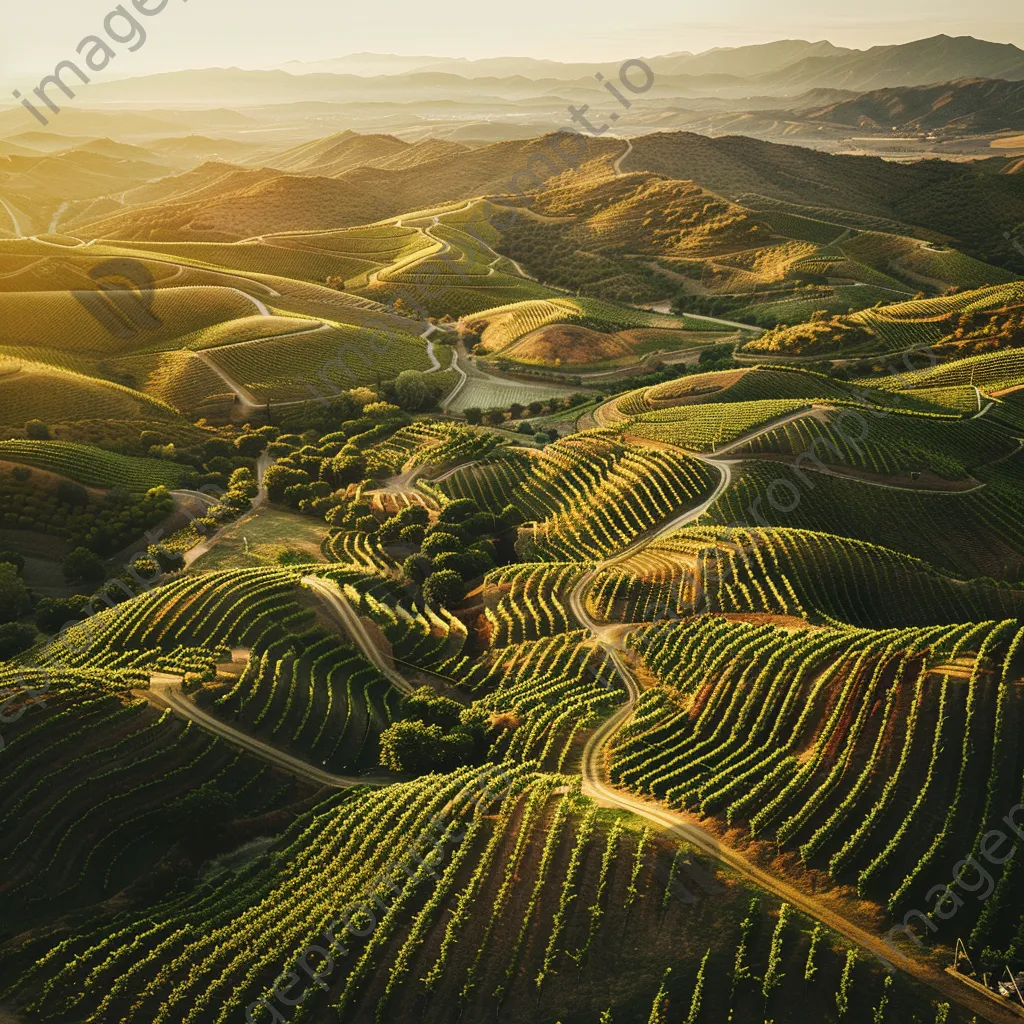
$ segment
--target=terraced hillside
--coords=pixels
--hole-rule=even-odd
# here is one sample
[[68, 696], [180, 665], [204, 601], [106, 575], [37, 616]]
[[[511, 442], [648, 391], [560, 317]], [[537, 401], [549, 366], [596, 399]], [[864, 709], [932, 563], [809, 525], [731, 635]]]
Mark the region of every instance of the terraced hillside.
[[[476, 147], [345, 133], [280, 149], [264, 168], [208, 164], [163, 177], [126, 166], [115, 189], [78, 195], [53, 234], [0, 240], [0, 670], [1, 846], [0, 1019], [39, 1024], [164, 1024], [511, 1021], [574, 1024], [807, 1024], [1010, 1024], [1024, 983], [1024, 787], [1024, 424], [1020, 284], [944, 239], [915, 239], [911, 195], [870, 197], [879, 175], [854, 176], [845, 206], [824, 207], [838, 163], [773, 154], [788, 170], [809, 172], [799, 196], [763, 191], [754, 165], [713, 187], [728, 141], [600, 140], [578, 170], [560, 168], [513, 195], [509, 160], [536, 158], [552, 140]], [[932, 197], [953, 187], [935, 168]]]

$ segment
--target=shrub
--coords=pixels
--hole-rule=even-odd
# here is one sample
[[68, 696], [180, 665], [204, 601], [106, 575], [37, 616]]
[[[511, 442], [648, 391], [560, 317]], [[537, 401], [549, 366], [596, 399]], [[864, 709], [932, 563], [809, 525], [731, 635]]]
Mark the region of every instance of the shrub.
[[403, 563], [402, 571], [405, 580], [420, 585], [432, 571], [432, 560], [424, 554], [418, 553], [409, 556]]
[[94, 553], [88, 549], [80, 546], [65, 557], [62, 563], [62, 570], [66, 579], [70, 582], [98, 583], [107, 574], [103, 561]]
[[431, 393], [423, 373], [413, 370], [403, 370], [395, 380], [394, 389], [396, 398], [401, 409], [412, 412], [422, 409], [426, 403]]
[[380, 734], [380, 764], [391, 770], [406, 773], [418, 774], [435, 771], [449, 771], [466, 762], [473, 752], [472, 738], [462, 731], [453, 731], [446, 736], [438, 725], [415, 720], [399, 720]]
[[20, 553], [8, 550], [0, 550], [0, 563], [6, 563], [14, 566], [16, 570], [19, 574], [23, 571], [25, 563], [24, 557]]
[[461, 550], [464, 543], [452, 533], [438, 531], [432, 533], [422, 541], [422, 554], [432, 557], [445, 552], [451, 552]]
[[8, 563], [0, 563], [0, 623], [12, 622], [19, 618], [31, 608], [31, 598], [24, 582], [18, 574], [14, 566]]
[[483, 421], [484, 412], [480, 408], [476, 407], [470, 407], [465, 410], [464, 414], [467, 422], [473, 425], [480, 425]]
[[25, 423], [26, 438], [33, 440], [47, 440], [51, 439], [50, 431], [46, 423], [38, 419], [31, 419]]
[[438, 523], [447, 523], [460, 524], [466, 521], [481, 511], [479, 506], [472, 498], [459, 498], [446, 505], [439, 515]]
[[13, 622], [0, 625], [0, 660], [9, 659], [31, 647], [36, 637], [36, 630], [29, 624]]
[[423, 597], [429, 604], [448, 606], [457, 604], [462, 600], [465, 590], [463, 582], [459, 574], [450, 569], [431, 573], [425, 580], [423, 586]]
[[386, 402], [370, 402], [362, 410], [363, 415], [375, 421], [385, 421], [401, 414], [401, 410], [399, 406]]
[[412, 544], [419, 544], [423, 541], [425, 534], [425, 528], [419, 524], [413, 524], [402, 528], [399, 534], [399, 539], [404, 542]]

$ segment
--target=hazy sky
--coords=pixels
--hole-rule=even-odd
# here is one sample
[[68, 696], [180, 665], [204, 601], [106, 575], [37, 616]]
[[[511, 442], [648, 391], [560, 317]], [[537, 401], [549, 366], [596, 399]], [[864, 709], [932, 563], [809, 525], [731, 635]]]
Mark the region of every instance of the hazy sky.
[[[636, 4], [615, 0], [517, 0], [513, 3], [481, 3], [477, 0], [389, 0], [385, 3], [356, 3], [333, 0], [169, 0], [164, 11], [145, 20], [148, 40], [133, 54], [123, 47], [101, 76], [115, 78], [192, 67], [225, 66], [266, 67], [292, 60], [318, 60], [360, 51], [473, 57], [523, 55], [569, 60], [605, 60], [789, 38], [828, 39], [837, 44], [860, 47], [905, 41], [939, 33], [964, 34], [1024, 46], [1024, 18], [1017, 0], [860, 0], [855, 6], [811, 0], [715, 0], [648, 0]], [[0, 81], [51, 68], [58, 60], [74, 58], [76, 45], [87, 34], [101, 32], [104, 17], [116, 6], [116, 0], [49, 0], [42, 4], [9, 4], [0, 45]]]

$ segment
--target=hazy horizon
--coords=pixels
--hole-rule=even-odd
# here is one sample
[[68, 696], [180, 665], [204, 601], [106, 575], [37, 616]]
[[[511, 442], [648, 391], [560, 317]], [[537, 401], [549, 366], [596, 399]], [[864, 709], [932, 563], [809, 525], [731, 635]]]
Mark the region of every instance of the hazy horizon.
[[[315, 62], [363, 52], [447, 58], [529, 57], [570, 62], [595, 62], [687, 50], [694, 52], [788, 39], [824, 40], [854, 48], [901, 43], [942, 33], [1024, 45], [1024, 20], [1007, 0], [984, 0], [966, 16], [961, 5], [945, 0], [935, 4], [912, 0], [890, 3], [874, 0], [862, 6], [857, 16], [832, 14], [805, 0], [789, 0], [769, 11], [750, 0], [728, 0], [715, 8], [716, 20], [707, 20], [704, 9], [657, 0], [638, 13], [605, 0], [556, 8], [530, 0], [517, 6], [515, 19], [460, 2], [450, 5], [442, 16], [401, 0], [384, 26], [372, 11], [340, 9], [311, 0], [294, 0], [286, 20], [265, 0], [225, 0], [214, 10], [196, 1], [170, 0], [158, 17], [144, 18], [148, 40], [134, 52], [122, 51], [101, 74], [106, 80], [207, 67], [274, 68], [294, 61]], [[48, 19], [40, 20], [27, 8], [13, 8], [0, 49], [0, 81], [46, 72], [60, 60], [73, 58], [78, 41], [101, 30], [104, 17], [116, 6], [108, 0], [53, 0]]]

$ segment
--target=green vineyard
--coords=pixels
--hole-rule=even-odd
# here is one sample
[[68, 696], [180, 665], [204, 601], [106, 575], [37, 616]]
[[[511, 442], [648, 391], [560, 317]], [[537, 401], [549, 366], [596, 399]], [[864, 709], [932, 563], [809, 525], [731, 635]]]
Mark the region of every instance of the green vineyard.
[[[68, 104], [56, 133], [26, 129], [23, 104], [1, 115], [0, 162], [0, 1024], [1011, 1024], [1024, 1014], [1024, 289], [1018, 274], [1024, 199], [1013, 45], [947, 34], [863, 50], [798, 39], [655, 55], [592, 72], [551, 59], [419, 57], [429, 39], [327, 59], [184, 71], [98, 83], [101, 102]], [[34, 92], [71, 95], [73, 61]], [[350, 14], [323, 6], [315, 29], [326, 40]], [[408, 34], [427, 13], [403, 9], [390, 19]], [[585, 34], [609, 34], [596, 11]]]

